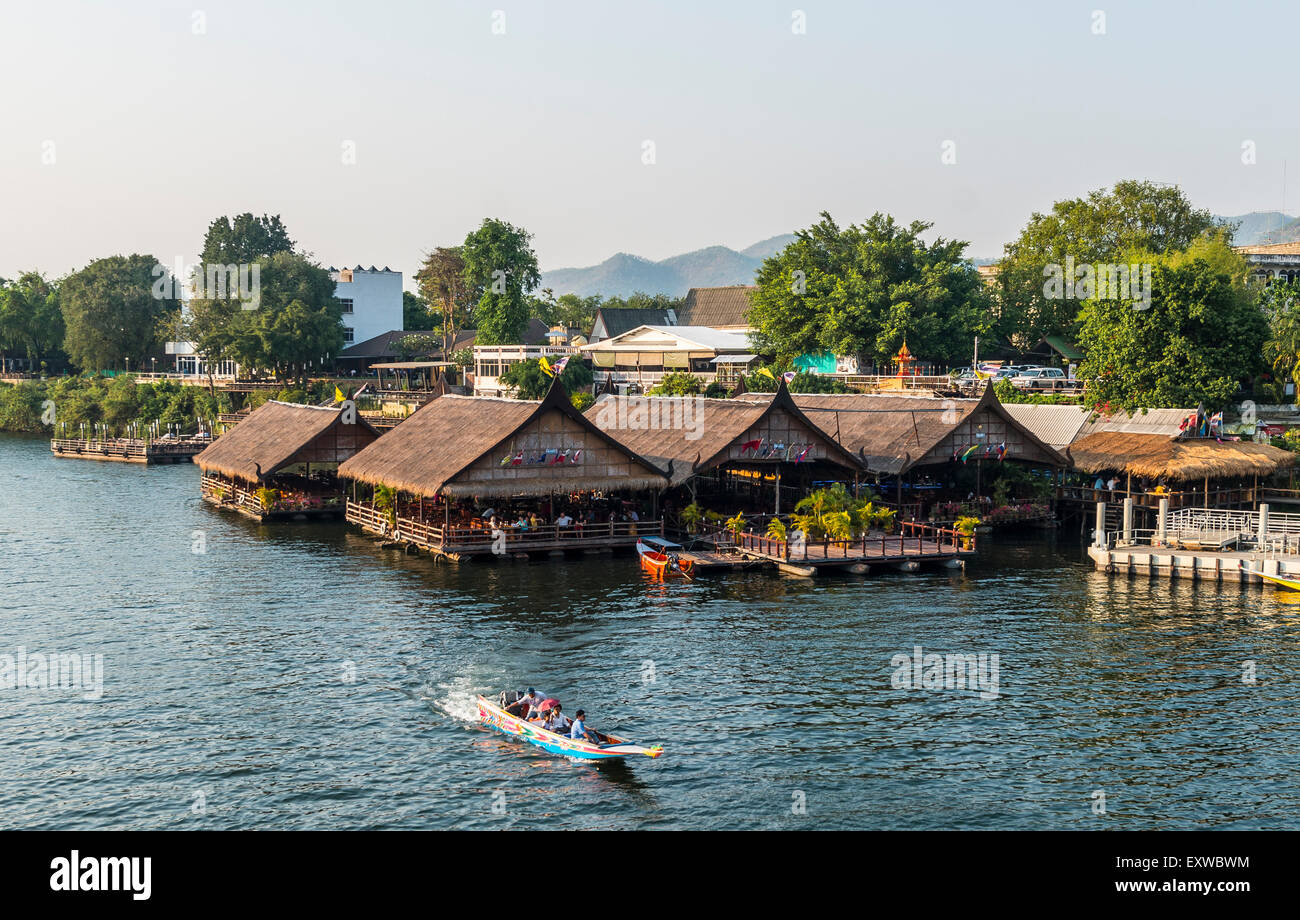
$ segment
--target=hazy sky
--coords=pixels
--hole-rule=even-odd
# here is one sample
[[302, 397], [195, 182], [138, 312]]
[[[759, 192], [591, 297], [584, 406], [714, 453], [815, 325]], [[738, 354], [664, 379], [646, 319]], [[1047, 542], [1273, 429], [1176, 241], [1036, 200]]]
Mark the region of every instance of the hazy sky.
[[[55, 276], [102, 256], [139, 251], [168, 262], [195, 257], [210, 219], [243, 211], [281, 214], [295, 239], [324, 264], [386, 264], [411, 276], [426, 249], [457, 243], [486, 216], [499, 217], [530, 229], [543, 269], [593, 264], [620, 250], [656, 259], [719, 242], [736, 248], [811, 224], [823, 208], [846, 224], [880, 211], [934, 221], [936, 233], [971, 241], [972, 256], [996, 255], [1036, 209], [1128, 176], [1181, 184], [1196, 204], [1225, 215], [1283, 207], [1283, 161], [1291, 157], [1291, 201], [1300, 206], [1300, 123], [1294, 116], [1294, 37], [1300, 33], [1300, 3], [1089, 2], [665, 2], [494, 0], [483, 2], [4, 1], [0, 9], [0, 276], [34, 267]], [[1255, 142], [1257, 163], [1242, 164], [1242, 143]], [[944, 141], [955, 142], [956, 164], [941, 163]], [[1106, 34], [1093, 34], [1099, 8]]]

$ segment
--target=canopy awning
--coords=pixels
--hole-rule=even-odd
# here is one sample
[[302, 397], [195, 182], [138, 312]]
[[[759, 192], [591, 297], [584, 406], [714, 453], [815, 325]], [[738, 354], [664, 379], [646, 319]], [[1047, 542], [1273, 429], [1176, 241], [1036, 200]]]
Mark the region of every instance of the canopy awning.
[[756, 360], [759, 356], [752, 354], [722, 354], [711, 359], [710, 363], [719, 364], [746, 364]]
[[377, 363], [371, 365], [371, 369], [385, 369], [404, 370], [438, 368], [455, 366], [453, 362], [439, 361], [411, 361], [409, 362], [399, 362]]

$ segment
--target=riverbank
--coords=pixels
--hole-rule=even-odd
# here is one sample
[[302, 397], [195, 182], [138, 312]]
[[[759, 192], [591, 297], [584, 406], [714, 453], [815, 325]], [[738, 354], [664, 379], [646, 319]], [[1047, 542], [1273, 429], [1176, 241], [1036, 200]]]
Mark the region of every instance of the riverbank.
[[[0, 382], [0, 432], [53, 434], [60, 431], [74, 435], [93, 426], [113, 437], [157, 426], [162, 430], [175, 429], [192, 432], [202, 418], [210, 431], [218, 416], [235, 411], [231, 393], [221, 390], [211, 394], [206, 388], [167, 380], [141, 382], [126, 373], [111, 377], [72, 376]], [[332, 388], [318, 381], [305, 389], [290, 387], [241, 395], [241, 405], [254, 408], [269, 399], [291, 402], [318, 402], [333, 396]]]

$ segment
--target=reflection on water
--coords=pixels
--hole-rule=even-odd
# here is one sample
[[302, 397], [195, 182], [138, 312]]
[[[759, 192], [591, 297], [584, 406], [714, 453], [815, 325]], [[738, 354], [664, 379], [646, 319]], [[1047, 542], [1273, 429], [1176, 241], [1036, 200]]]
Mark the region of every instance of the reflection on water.
[[[0, 764], [0, 823], [7, 827], [191, 828], [656, 827], [1127, 828], [1296, 826], [1300, 798], [1289, 778], [1297, 753], [1297, 691], [1290, 667], [1300, 636], [1300, 597], [1257, 587], [1109, 576], [1093, 572], [1081, 545], [1038, 532], [987, 543], [967, 570], [800, 579], [752, 571], [663, 581], [644, 579], [634, 557], [449, 566], [385, 549], [344, 525], [262, 525], [201, 506], [195, 469], [54, 461], [41, 440], [0, 436], [0, 546], [5, 552], [0, 648], [104, 654], [105, 699], [91, 704], [70, 693], [0, 690], [8, 756]], [[477, 726], [474, 696], [531, 684], [588, 713], [592, 724], [667, 749], [664, 757], [597, 766], [560, 759]], [[891, 657], [918, 647], [937, 654], [998, 654], [1001, 673], [996, 701], [957, 689], [893, 689]], [[1105, 792], [1107, 815], [1091, 813], [1096, 791]], [[204, 533], [207, 553], [191, 552], [196, 531]]]

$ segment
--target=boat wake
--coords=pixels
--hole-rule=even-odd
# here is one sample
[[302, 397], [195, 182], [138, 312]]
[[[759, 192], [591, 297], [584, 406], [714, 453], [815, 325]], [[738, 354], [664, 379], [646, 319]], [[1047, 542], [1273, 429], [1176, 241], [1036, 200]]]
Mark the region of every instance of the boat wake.
[[440, 697], [436, 696], [432, 698], [433, 705], [456, 721], [468, 724], [478, 724], [478, 711], [477, 694], [472, 690], [455, 688], [449, 690]]

